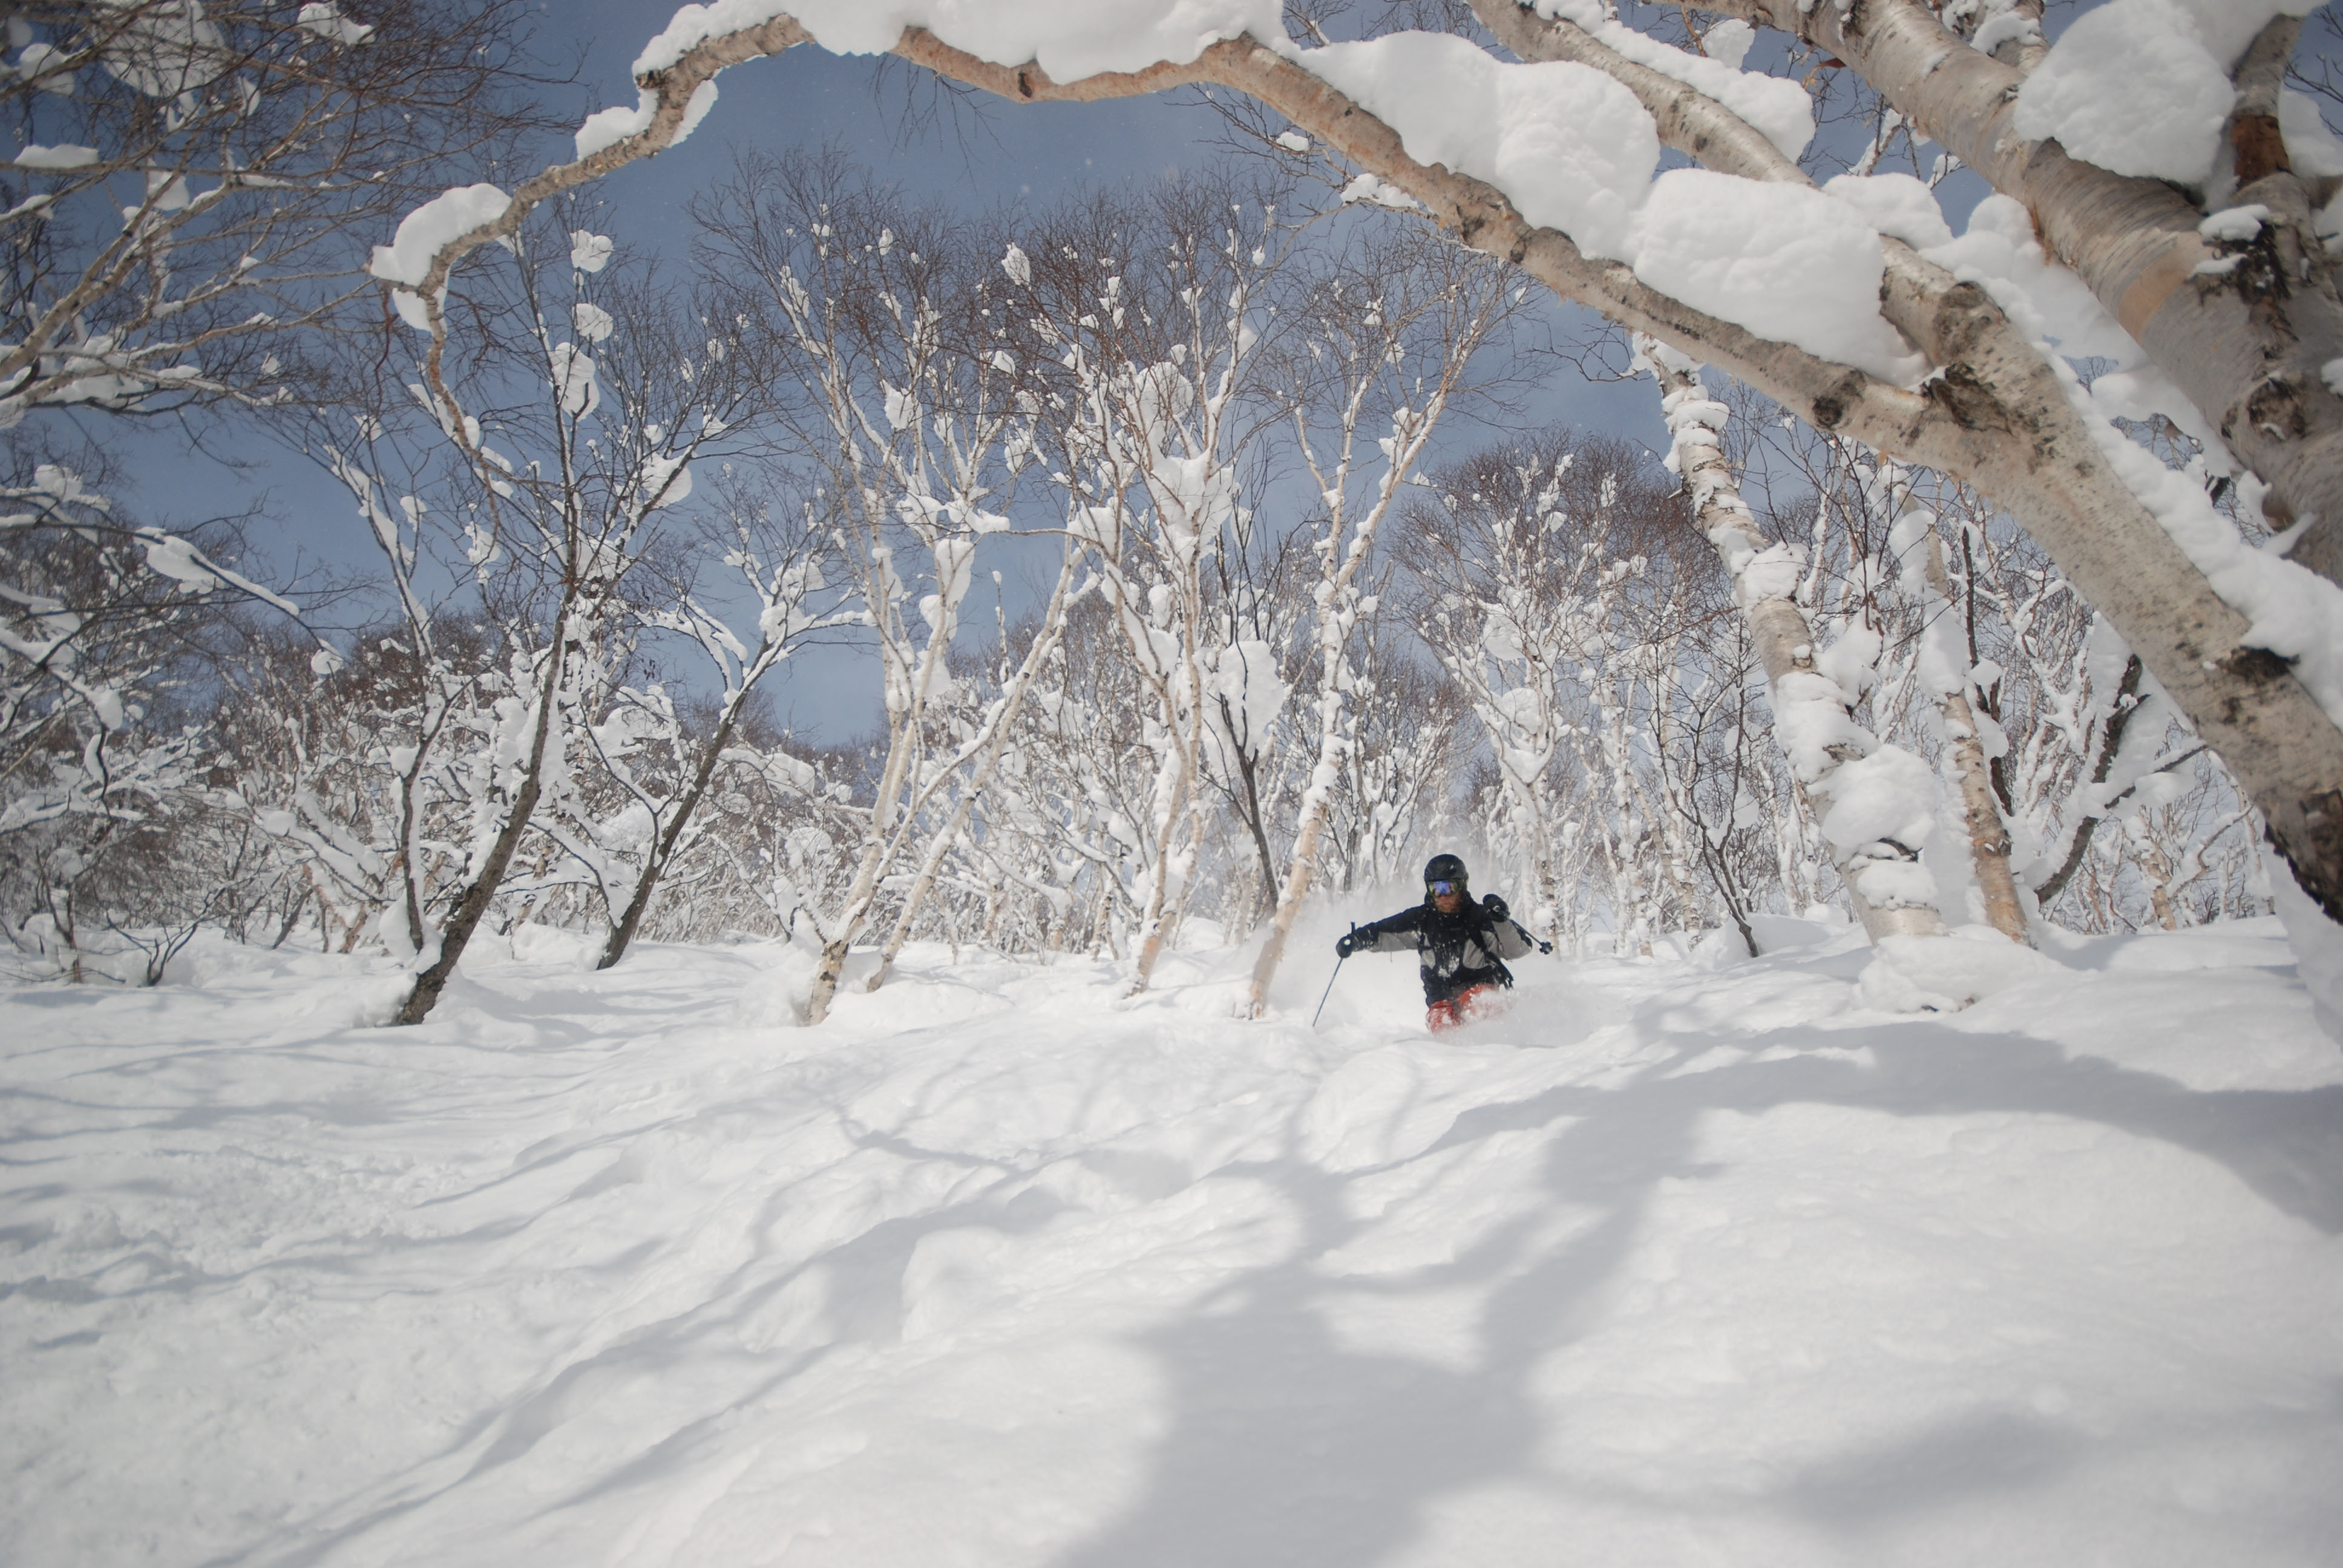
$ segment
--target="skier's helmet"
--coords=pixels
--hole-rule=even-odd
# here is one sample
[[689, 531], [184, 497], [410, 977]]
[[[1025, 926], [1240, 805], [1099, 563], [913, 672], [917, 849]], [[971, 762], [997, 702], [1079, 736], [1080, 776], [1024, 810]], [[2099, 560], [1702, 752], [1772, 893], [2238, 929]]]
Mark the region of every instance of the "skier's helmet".
[[1461, 896], [1466, 894], [1468, 879], [1467, 870], [1462, 859], [1454, 854], [1444, 853], [1434, 856], [1427, 864], [1423, 871], [1428, 900], [1452, 891]]

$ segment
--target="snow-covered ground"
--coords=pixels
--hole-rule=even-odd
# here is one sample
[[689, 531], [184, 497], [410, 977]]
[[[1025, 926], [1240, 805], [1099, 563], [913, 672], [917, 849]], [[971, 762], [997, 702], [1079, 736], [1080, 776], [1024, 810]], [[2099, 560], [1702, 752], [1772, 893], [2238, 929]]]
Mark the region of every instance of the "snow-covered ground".
[[1862, 1005], [1863, 950], [1819, 928], [1761, 962], [1531, 962], [1516, 1010], [1461, 1041], [1426, 1038], [1405, 960], [1354, 960], [1312, 1033], [1323, 960], [1298, 960], [1275, 1019], [1234, 1022], [1242, 955], [1180, 955], [1158, 993], [1124, 1005], [1107, 965], [1034, 965], [917, 948], [900, 980], [810, 1031], [785, 1025], [789, 964], [773, 948], [642, 949], [615, 973], [587, 974], [558, 943], [473, 965], [425, 1028], [374, 1029], [399, 983], [380, 961], [208, 949], [156, 991], [21, 985], [0, 994], [6, 1111], [0, 1209], [0, 1562], [25, 1563], [1029, 1564], [1064, 1568], [1562, 1564], [2334, 1564], [2343, 1544], [2343, 1058], [2318, 1031], [2274, 922], [2069, 944], [2049, 968], [1956, 1015], [1896, 1016]]

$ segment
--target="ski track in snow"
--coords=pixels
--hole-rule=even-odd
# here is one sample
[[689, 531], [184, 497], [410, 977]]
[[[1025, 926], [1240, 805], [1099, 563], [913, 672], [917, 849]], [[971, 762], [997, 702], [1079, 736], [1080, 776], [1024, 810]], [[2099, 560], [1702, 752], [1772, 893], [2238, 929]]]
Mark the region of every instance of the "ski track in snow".
[[1347, 964], [1319, 1032], [1306, 1027], [1327, 969], [1292, 962], [1270, 1022], [1234, 1023], [1244, 954], [1168, 954], [1158, 992], [1124, 1006], [1110, 965], [1018, 963], [915, 946], [886, 990], [847, 990], [821, 1030], [761, 1023], [776, 949], [648, 947], [606, 975], [542, 940], [530, 960], [471, 962], [426, 1027], [371, 1029], [400, 985], [383, 961], [200, 949], [186, 982], [144, 992], [25, 985], [0, 991], [5, 1121], [0, 1233], [0, 1560], [12, 1563], [1164, 1565], [2333, 1563], [2343, 1552], [2343, 1056], [2318, 1031], [2274, 920], [2065, 945], [2061, 969], [1952, 1016], [1897, 1017], [1859, 1006], [1855, 939], [1777, 921], [1786, 950], [1760, 961], [1527, 962], [1513, 1013], [1438, 1044], [1421, 1033], [1412, 966], [1396, 958]]

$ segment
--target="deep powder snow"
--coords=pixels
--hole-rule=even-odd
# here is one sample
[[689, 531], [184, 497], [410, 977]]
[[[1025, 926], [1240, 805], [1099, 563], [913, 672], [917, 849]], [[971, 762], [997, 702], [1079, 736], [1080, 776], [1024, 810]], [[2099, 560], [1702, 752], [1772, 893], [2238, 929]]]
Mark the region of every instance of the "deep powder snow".
[[2272, 920], [2177, 934], [2082, 941], [1964, 1013], [1912, 1017], [1864, 1007], [1857, 938], [1776, 921], [1765, 960], [1531, 961], [1516, 1009], [1459, 1041], [1421, 1033], [1411, 963], [1354, 960], [1313, 1034], [1323, 960], [1295, 960], [1267, 1023], [1235, 1023], [1243, 953], [1173, 954], [1160, 991], [1126, 1007], [1110, 965], [1015, 963], [917, 946], [886, 990], [849, 990], [822, 1030], [787, 1025], [796, 961], [774, 948], [651, 948], [598, 975], [558, 937], [473, 962], [423, 1028], [369, 1028], [400, 985], [381, 961], [202, 949], [181, 982], [142, 992], [45, 985], [0, 991], [7, 1115], [0, 1227], [0, 1561], [30, 1563], [1153, 1565], [2334, 1563], [2343, 1548], [2343, 1058], [2319, 1032]]

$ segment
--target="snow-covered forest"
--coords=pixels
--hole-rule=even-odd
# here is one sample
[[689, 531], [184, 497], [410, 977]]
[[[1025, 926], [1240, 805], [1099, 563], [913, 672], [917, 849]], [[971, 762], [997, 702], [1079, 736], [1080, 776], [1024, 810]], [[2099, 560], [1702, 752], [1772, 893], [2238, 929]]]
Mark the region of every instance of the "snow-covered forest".
[[[15, 152], [0, 167], [0, 1338], [12, 1365], [0, 1551], [9, 1561], [1363, 1564], [1618, 1561], [2329, 1563], [2342, 1547], [2343, 1159], [2343, 19], [2310, 0], [746, 0], [554, 14], [518, 0], [29, 0], [0, 7]], [[837, 141], [736, 142], [655, 221], [601, 194], [624, 169], [711, 140], [812, 54], [880, 59], [872, 87], [910, 128], [1169, 93], [1213, 146], [1195, 166], [1041, 198], [919, 196]], [[1431, 1040], [1403, 960], [1332, 952], [1353, 924], [1422, 902], [1430, 855], [1458, 853], [1523, 930], [1510, 1010]], [[303, 475], [326, 509], [190, 518], [174, 491], [198, 463]], [[586, 16], [622, 19], [630, 85], [577, 67]]]

